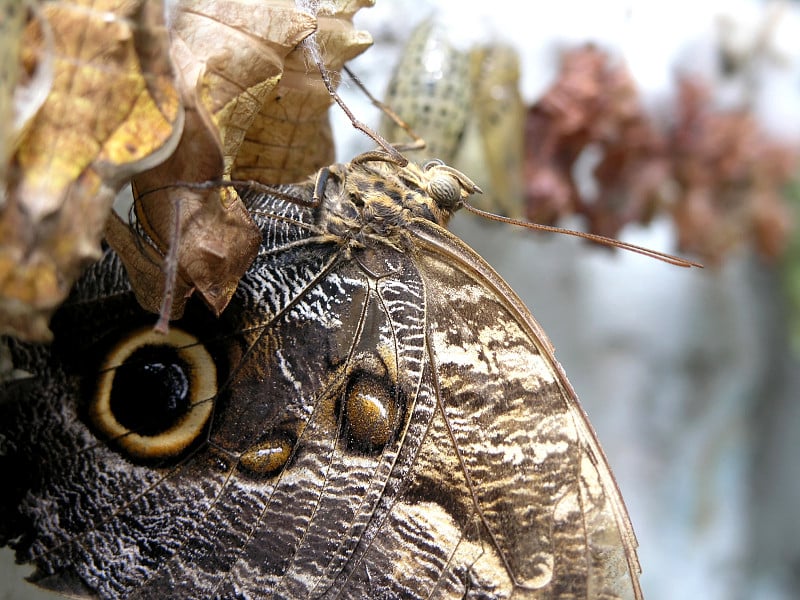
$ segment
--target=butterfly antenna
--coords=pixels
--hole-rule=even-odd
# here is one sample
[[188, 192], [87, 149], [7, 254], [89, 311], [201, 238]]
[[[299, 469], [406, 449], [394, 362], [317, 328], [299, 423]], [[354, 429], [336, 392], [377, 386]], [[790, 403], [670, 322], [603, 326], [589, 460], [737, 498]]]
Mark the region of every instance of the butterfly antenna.
[[523, 221], [494, 214], [490, 212], [484, 211], [464, 202], [463, 207], [468, 211], [474, 214], [490, 220], [522, 227], [528, 229], [563, 234], [588, 240], [601, 245], [618, 248], [656, 259], [679, 267], [694, 267], [703, 268], [702, 264], [672, 255], [600, 235], [557, 227]]
[[406, 144], [393, 144], [394, 148], [400, 151], [412, 151], [424, 149], [427, 145], [424, 139], [417, 134], [392, 108], [375, 97], [367, 88], [355, 73], [354, 73], [345, 65], [343, 69], [363, 94], [369, 99], [372, 104], [382, 112], [396, 125], [405, 131], [413, 141]]
[[325, 66], [321, 58], [316, 40], [316, 35], [314, 34], [305, 39], [302, 43], [308, 50], [316, 65], [320, 73], [323, 82], [329, 94], [347, 116], [350, 120], [354, 128], [361, 131], [372, 139], [390, 156], [392, 161], [402, 167], [408, 165], [408, 160], [393, 146], [379, 134], [365, 124], [358, 120], [336, 91], [332, 81], [328, 70]]

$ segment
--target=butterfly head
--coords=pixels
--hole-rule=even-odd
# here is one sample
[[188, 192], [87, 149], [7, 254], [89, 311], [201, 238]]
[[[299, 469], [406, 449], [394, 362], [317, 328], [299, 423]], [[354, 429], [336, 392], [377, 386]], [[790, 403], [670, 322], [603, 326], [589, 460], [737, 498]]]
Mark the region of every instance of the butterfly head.
[[313, 199], [323, 199], [320, 223], [327, 233], [360, 247], [389, 244], [397, 248], [411, 248], [414, 244], [409, 235], [409, 223], [416, 219], [424, 219], [445, 227], [455, 211], [461, 208], [469, 195], [481, 192], [480, 188], [462, 173], [438, 160], [431, 160], [420, 166], [413, 163], [399, 165], [385, 153], [374, 151], [358, 156], [349, 163], [323, 168], [317, 175], [314, 182], [315, 193]]

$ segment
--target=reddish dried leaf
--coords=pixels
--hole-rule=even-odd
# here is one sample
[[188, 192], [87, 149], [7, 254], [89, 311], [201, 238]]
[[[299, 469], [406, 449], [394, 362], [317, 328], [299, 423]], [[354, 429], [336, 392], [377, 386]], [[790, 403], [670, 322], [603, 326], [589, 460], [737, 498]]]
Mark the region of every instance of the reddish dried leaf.
[[709, 91], [697, 81], [681, 80], [677, 120], [672, 134], [671, 145], [672, 171], [679, 191], [672, 211], [678, 228], [680, 248], [694, 253], [717, 265], [735, 248], [748, 241], [754, 244], [765, 258], [776, 258], [785, 248], [792, 225], [791, 215], [780, 192], [793, 175], [797, 165], [797, 149], [771, 141], [760, 129], [753, 115], [743, 110], [725, 112], [715, 111], [711, 105]]
[[529, 109], [526, 121], [525, 177], [527, 200], [527, 215], [530, 220], [539, 223], [552, 224], [560, 218], [578, 211], [581, 201], [577, 187], [572, 178], [572, 170], [575, 162], [581, 153], [593, 139], [594, 122], [602, 106], [603, 79], [606, 69], [606, 56], [592, 46], [565, 54], [558, 79], [538, 102]]
[[[527, 126], [526, 178], [528, 218], [537, 222], [551, 223], [568, 214], [577, 213], [587, 216], [590, 232], [612, 237], [617, 235], [622, 226], [631, 221], [645, 222], [652, 214], [668, 170], [663, 158], [663, 141], [640, 106], [636, 89], [627, 71], [595, 47], [589, 46], [565, 54], [559, 79], [529, 111]], [[581, 194], [574, 178], [576, 163], [586, 150], [597, 152], [599, 160], [593, 171], [597, 192], [590, 197]]]
[[[792, 220], [779, 192], [794, 173], [798, 151], [770, 141], [759, 129], [755, 118], [745, 110], [723, 113], [712, 110], [706, 89], [694, 83], [681, 81], [676, 125], [668, 135], [659, 132], [639, 106], [636, 89], [627, 72], [591, 46], [566, 54], [559, 79], [530, 110], [527, 118], [526, 183], [529, 219], [549, 223], [569, 214], [585, 215], [591, 232], [614, 238], [627, 222], [645, 223], [666, 206], [667, 189], [675, 201], [669, 206], [678, 229], [679, 248], [717, 264], [735, 247], [749, 239], [766, 257], [775, 257], [784, 246]], [[595, 191], [582, 191], [575, 180], [576, 165], [586, 151], [595, 152], [599, 159], [592, 172]]]

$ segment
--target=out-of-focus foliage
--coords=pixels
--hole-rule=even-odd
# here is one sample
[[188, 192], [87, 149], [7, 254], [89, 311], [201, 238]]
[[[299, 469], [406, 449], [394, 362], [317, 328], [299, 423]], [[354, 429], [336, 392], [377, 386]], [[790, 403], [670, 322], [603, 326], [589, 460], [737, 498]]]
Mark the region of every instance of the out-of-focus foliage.
[[677, 184], [677, 196], [670, 208], [679, 233], [679, 247], [714, 263], [720, 263], [730, 251], [745, 242], [751, 243], [764, 258], [774, 260], [785, 251], [792, 228], [792, 219], [783, 190], [794, 175], [797, 167], [797, 150], [771, 140], [760, 128], [754, 116], [748, 111], [716, 111], [710, 106], [707, 90], [696, 82], [682, 80], [680, 86], [677, 120], [669, 134], [667, 152], [672, 180]]
[[[800, 229], [795, 229], [790, 238], [782, 263], [782, 277], [788, 303], [789, 333], [792, 346], [795, 356], [800, 356]], [[786, 191], [786, 196], [790, 202], [790, 207], [796, 219], [800, 210], [800, 178], [796, 177]]]
[[[611, 237], [616, 236], [623, 225], [630, 221], [646, 222], [652, 215], [657, 202], [659, 186], [666, 174], [667, 167], [662, 157], [664, 141], [654, 129], [638, 102], [636, 87], [623, 65], [612, 60], [599, 49], [590, 46], [564, 53], [558, 78], [538, 101], [528, 109], [525, 137], [526, 150], [524, 175], [528, 220], [551, 225], [561, 218], [576, 213], [587, 216], [590, 232]], [[597, 160], [593, 173], [597, 192], [591, 198], [582, 193], [575, 166], [585, 152], [594, 152]]]

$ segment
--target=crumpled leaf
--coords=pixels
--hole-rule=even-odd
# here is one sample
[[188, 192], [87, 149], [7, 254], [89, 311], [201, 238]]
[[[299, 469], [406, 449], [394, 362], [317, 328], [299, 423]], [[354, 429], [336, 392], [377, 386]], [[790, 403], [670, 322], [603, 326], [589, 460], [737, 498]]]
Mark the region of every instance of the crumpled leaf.
[[697, 254], [712, 264], [718, 264], [736, 247], [747, 241], [751, 241], [764, 258], [776, 259], [786, 247], [793, 223], [792, 216], [783, 194], [783, 189], [797, 169], [798, 150], [771, 140], [761, 131], [755, 118], [750, 112], [742, 110], [722, 112], [714, 110], [711, 104], [708, 89], [697, 81], [682, 79], [679, 83], [679, 96], [677, 120], [672, 132], [673, 171], [678, 191], [672, 211], [678, 230], [680, 249]]
[[[557, 81], [529, 111], [526, 124], [526, 168], [527, 214], [531, 221], [550, 223], [573, 213], [586, 216], [591, 233], [614, 237], [626, 223], [647, 223], [657, 212], [668, 213], [677, 225], [679, 250], [696, 254], [708, 263], [717, 264], [735, 248], [746, 241], [752, 243], [764, 258], [775, 258], [782, 252], [793, 223], [782, 191], [795, 172], [799, 148], [776, 142], [760, 129], [755, 116], [745, 108], [723, 112], [713, 108], [709, 91], [697, 81], [679, 80], [679, 95], [672, 126], [659, 129], [641, 107], [636, 88], [624, 67], [613, 62], [602, 50], [589, 46], [565, 53]], [[592, 186], [579, 185], [576, 169], [586, 152], [594, 152], [596, 161], [590, 173]]]
[[[171, 150], [182, 115], [167, 62], [147, 59], [166, 46], [167, 34], [161, 22], [162, 12], [159, 2], [100, 2], [48, 3], [38, 5], [36, 16], [25, 28], [20, 47], [24, 76], [30, 76], [42, 62], [52, 60], [54, 73], [51, 92], [21, 135], [5, 183], [7, 200], [0, 213], [0, 330], [31, 340], [49, 340], [48, 320], [51, 313], [65, 297], [83, 267], [100, 256], [100, 241], [116, 190], [130, 174], [163, 159]], [[148, 43], [144, 53], [141, 43]]]
[[[188, 183], [228, 178], [231, 164], [263, 103], [282, 76], [285, 56], [316, 28], [315, 17], [297, 10], [293, 2], [275, 0], [256, 4], [231, 0], [220, 2], [177, 2], [171, 15], [172, 42], [170, 52], [176, 68], [181, 98], [186, 110], [186, 122], [180, 144], [167, 161], [133, 178], [137, 221], [162, 257], [167, 254], [171, 244], [176, 244], [176, 280], [164, 279], [164, 269], [132, 269], [132, 283], [144, 308], [159, 313], [165, 293], [175, 298], [165, 317], [178, 318], [188, 297], [196, 290], [217, 315], [225, 308], [240, 278], [258, 251], [261, 235], [234, 190], [226, 188], [189, 189]], [[127, 241], [127, 234], [118, 239], [114, 229], [107, 237], [130, 269], [133, 262], [151, 261], [153, 257], [142, 257]]]
[[266, 98], [260, 111], [255, 117], [235, 158], [232, 173], [234, 179], [253, 180], [272, 185], [301, 181], [322, 167], [335, 161], [335, 152], [328, 115], [328, 110], [333, 101], [315, 64], [310, 60], [309, 51], [319, 51], [319, 57], [331, 75], [334, 84], [338, 84], [338, 73], [346, 62], [356, 57], [372, 45], [372, 37], [365, 31], [356, 30], [352, 22], [353, 16], [359, 9], [373, 5], [375, 0], [336, 0], [332, 2], [309, 3], [317, 18], [316, 44], [298, 46], [286, 57], [284, 74], [280, 81]]
[[[5, 13], [0, 20], [0, 181], [4, 183], [7, 179], [8, 168], [12, 150], [17, 146], [18, 129], [15, 122], [15, 114], [17, 110], [15, 103], [15, 91], [21, 78], [21, 67], [19, 58], [21, 46], [21, 39], [25, 28], [27, 8], [23, 2], [9, 4], [3, 8]], [[3, 186], [0, 190], [0, 208], [5, 204], [7, 190]]]
[[[526, 125], [526, 160], [525, 173], [528, 220], [551, 225], [566, 215], [577, 213], [588, 217], [590, 232], [611, 237], [616, 236], [623, 225], [631, 221], [646, 222], [654, 212], [668, 168], [661, 157], [664, 151], [662, 138], [640, 106], [636, 87], [626, 69], [598, 48], [590, 45], [564, 53], [558, 79], [529, 110]], [[581, 192], [575, 177], [576, 164], [586, 150], [595, 151], [598, 160], [592, 174], [598, 189], [590, 196]]]

